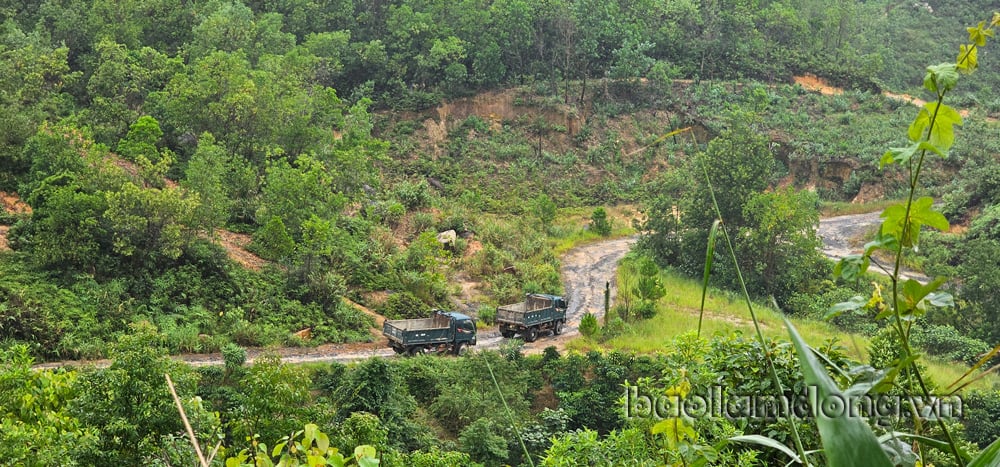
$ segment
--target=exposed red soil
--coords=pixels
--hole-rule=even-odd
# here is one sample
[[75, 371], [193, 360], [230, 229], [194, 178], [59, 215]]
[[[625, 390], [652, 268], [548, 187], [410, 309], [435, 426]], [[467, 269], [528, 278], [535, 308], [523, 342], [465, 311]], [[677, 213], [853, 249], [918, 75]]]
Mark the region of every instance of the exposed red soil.
[[[806, 75], [793, 77], [793, 81], [808, 90], [819, 92], [824, 95], [839, 95], [844, 93], [844, 89], [830, 85], [823, 79], [811, 74]], [[911, 96], [906, 94], [894, 93], [887, 91], [883, 91], [882, 95], [886, 97], [904, 101], [919, 107], [924, 106], [927, 102], [919, 98]], [[963, 118], [969, 116], [969, 110], [963, 109], [958, 112]]]

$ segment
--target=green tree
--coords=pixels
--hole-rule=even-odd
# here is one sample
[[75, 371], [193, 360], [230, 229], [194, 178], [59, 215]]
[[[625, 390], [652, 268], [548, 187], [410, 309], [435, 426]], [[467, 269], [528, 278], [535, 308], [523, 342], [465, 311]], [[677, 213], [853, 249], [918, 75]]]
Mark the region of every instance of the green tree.
[[819, 222], [818, 197], [815, 193], [786, 188], [779, 190], [754, 195], [744, 206], [744, 215], [748, 224], [737, 230], [735, 237], [738, 251], [753, 251], [754, 255], [746, 255], [741, 266], [749, 289], [754, 293], [764, 296], [774, 296], [780, 306], [784, 306], [793, 293], [815, 293], [823, 277], [828, 277], [830, 269], [820, 252], [821, 242], [814, 232]]
[[254, 251], [266, 259], [277, 261], [284, 263], [290, 261], [295, 251], [296, 245], [294, 240], [287, 231], [281, 218], [275, 215], [270, 218], [264, 226], [254, 233], [252, 247]]
[[479, 462], [487, 466], [499, 466], [505, 464], [509, 456], [508, 441], [504, 434], [497, 426], [497, 422], [486, 416], [473, 422], [460, 433], [459, 438], [463, 452], [468, 453], [473, 462]]
[[77, 380], [79, 376], [78, 372], [61, 369], [53, 370], [35, 370], [31, 368], [33, 362], [25, 345], [21, 344], [5, 349], [0, 349], [0, 406], [5, 410], [0, 415], [0, 450], [7, 464], [34, 467], [53, 465], [81, 465], [84, 457], [95, 454], [98, 443], [97, 431], [91, 427], [83, 427], [79, 419], [70, 413], [69, 407], [78, 394]]
[[532, 212], [544, 228], [548, 228], [555, 219], [557, 212], [557, 207], [555, 203], [548, 195], [541, 193], [534, 199], [531, 207]]
[[333, 186], [334, 180], [327, 168], [321, 161], [309, 156], [300, 156], [292, 166], [285, 157], [273, 160], [267, 166], [262, 196], [261, 205], [257, 213], [258, 220], [269, 219], [276, 214], [280, 216], [293, 236], [299, 236], [304, 222], [313, 216], [323, 219], [335, 217], [346, 203], [346, 198]]
[[612, 228], [606, 212], [603, 208], [599, 207], [594, 210], [591, 216], [591, 229], [600, 236], [607, 236], [611, 234]]
[[206, 132], [200, 137], [197, 150], [188, 162], [185, 171], [185, 178], [181, 186], [198, 194], [200, 204], [194, 209], [193, 218], [194, 225], [212, 235], [215, 228], [224, 226], [226, 221], [229, 217], [230, 202], [227, 189], [224, 183], [228, 165], [228, 156], [223, 147], [217, 145], [213, 136]]
[[113, 248], [116, 253], [132, 258], [134, 264], [146, 261], [150, 258], [176, 259], [181, 254], [183, 247], [191, 242], [190, 236], [186, 235], [192, 214], [199, 203], [196, 196], [187, 196], [180, 188], [144, 189], [132, 183], [124, 183], [118, 192], [105, 192], [105, 201], [108, 207], [105, 218], [113, 240]]
[[105, 197], [100, 194], [90, 193], [82, 187], [75, 177], [68, 175], [57, 175], [44, 179], [40, 187], [33, 191], [29, 201], [34, 208], [31, 220], [27, 227], [30, 234], [29, 241], [33, 258], [45, 267], [56, 267], [74, 271], [85, 271], [106, 262], [104, 255], [110, 248], [110, 235], [103, 220], [107, 205]]
[[[304, 425], [308, 416], [320, 414], [310, 411], [311, 398], [309, 376], [299, 368], [282, 363], [279, 357], [273, 354], [266, 354], [257, 358], [237, 385], [235, 417], [230, 424], [234, 437], [234, 444], [246, 439], [277, 440]], [[327, 420], [314, 420], [323, 424]], [[236, 445], [244, 446], [243, 442]]]
[[[202, 419], [198, 406], [191, 403], [198, 382], [197, 374], [185, 364], [171, 359], [166, 355], [163, 336], [148, 321], [131, 325], [131, 333], [121, 336], [112, 349], [110, 367], [86, 373], [78, 380], [79, 395], [71, 405], [71, 413], [79, 419], [84, 426], [96, 430], [99, 436], [98, 449], [84, 458], [83, 463], [91, 465], [110, 465], [115, 464], [144, 465], [159, 449], [162, 436], [184, 431], [173, 399], [167, 386], [164, 375], [169, 374], [191, 420]], [[195, 426], [198, 433], [215, 434], [211, 426]]]

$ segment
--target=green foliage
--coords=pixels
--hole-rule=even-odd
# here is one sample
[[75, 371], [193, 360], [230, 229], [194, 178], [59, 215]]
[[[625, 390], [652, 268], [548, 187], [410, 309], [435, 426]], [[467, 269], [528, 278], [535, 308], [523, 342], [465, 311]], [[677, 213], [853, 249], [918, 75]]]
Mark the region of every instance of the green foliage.
[[235, 400], [234, 418], [230, 423], [235, 445], [237, 440], [268, 439], [277, 439], [303, 425], [308, 415], [318, 415], [309, 411], [309, 377], [302, 369], [289, 365], [283, 364], [277, 356], [266, 354], [255, 359], [254, 363], [235, 386], [238, 390]]
[[117, 193], [107, 193], [105, 197], [108, 208], [105, 214], [112, 234], [113, 250], [124, 256], [134, 258], [158, 258], [175, 259], [180, 256], [183, 247], [191, 240], [186, 233], [194, 210], [198, 205], [197, 199], [186, 196], [181, 190], [175, 188], [153, 189], [143, 189], [131, 183], [125, 183]]
[[290, 260], [296, 248], [295, 241], [287, 230], [282, 219], [276, 215], [270, 218], [259, 230], [255, 232], [253, 239], [252, 249], [263, 258], [282, 262], [286, 262]]
[[612, 227], [605, 210], [599, 207], [594, 210], [591, 216], [591, 229], [600, 236], [606, 236], [610, 235]]
[[4, 408], [0, 418], [0, 450], [6, 462], [13, 465], [40, 466], [57, 464], [66, 465], [80, 465], [81, 459], [94, 453], [98, 445], [97, 431], [91, 427], [84, 427], [78, 418], [71, 414], [69, 408], [71, 402], [78, 394], [77, 382], [79, 376], [76, 372], [63, 370], [31, 370], [32, 360], [25, 345], [16, 345], [10, 348], [0, 350], [0, 407]]
[[230, 208], [232, 203], [229, 199], [229, 191], [224, 183], [227, 169], [230, 165], [228, 156], [223, 148], [217, 145], [214, 137], [209, 133], [205, 133], [199, 138], [198, 147], [185, 167], [185, 178], [182, 186], [197, 193], [200, 203], [193, 214], [193, 223], [212, 235], [215, 228], [223, 227], [229, 218]]
[[[193, 416], [204, 410], [192, 397], [197, 383], [197, 376], [190, 367], [166, 357], [162, 337], [150, 323], [138, 323], [131, 327], [132, 334], [122, 336], [112, 349], [110, 367], [96, 370], [83, 374], [78, 381], [77, 389], [80, 393], [70, 404], [70, 412], [82, 425], [98, 434], [97, 450], [86, 454], [80, 461], [87, 464], [104, 464], [122, 462], [141, 465], [153, 453], [157, 452], [162, 436], [184, 430], [163, 375], [169, 374], [190, 418], [199, 420], [206, 418]], [[196, 426], [196, 432], [211, 436], [214, 431], [212, 426]]]
[[328, 465], [339, 467], [354, 465], [361, 467], [374, 467], [380, 464], [376, 449], [369, 445], [359, 445], [354, 448], [353, 455], [344, 456], [337, 448], [331, 447], [329, 436], [318, 429], [316, 424], [306, 423], [303, 430], [299, 430], [276, 440], [271, 450], [265, 442], [256, 442], [252, 451], [244, 449], [235, 456], [227, 458], [225, 462], [226, 467], [263, 466], [285, 465], [290, 466], [307, 465], [311, 466]]
[[540, 222], [544, 229], [548, 228], [555, 219], [557, 212], [557, 207], [554, 201], [545, 194], [541, 193], [535, 198], [532, 205], [532, 211], [535, 216]]
[[421, 300], [411, 293], [403, 291], [391, 294], [380, 307], [380, 313], [390, 319], [426, 318], [429, 314], [429, 307]]
[[[892, 466], [870, 427], [862, 420], [851, 416], [847, 411], [831, 416], [827, 415], [824, 411], [820, 411], [821, 415], [816, 420], [820, 433], [826, 458], [830, 466], [852, 466], [862, 464], [876, 466]], [[843, 397], [843, 394], [827, 373], [826, 369], [804, 342], [790, 322], [786, 320], [785, 324], [789, 331], [799, 357], [806, 382], [817, 386], [821, 400], [827, 400], [832, 397]]]
[[1000, 419], [998, 415], [1000, 411], [1000, 393], [994, 390], [989, 391], [973, 391], [966, 393], [963, 401], [965, 405], [964, 420], [965, 438], [982, 448], [986, 447], [1000, 437]]
[[224, 361], [224, 365], [227, 372], [231, 373], [235, 373], [245, 364], [247, 357], [245, 349], [233, 343], [229, 343], [222, 347], [222, 353]]
[[464, 452], [468, 453], [472, 461], [481, 463], [486, 466], [501, 466], [509, 455], [507, 440], [498, 426], [497, 422], [487, 417], [483, 417], [469, 424], [458, 436]]
[[590, 313], [586, 313], [581, 320], [579, 329], [582, 335], [590, 339], [596, 339], [600, 332], [600, 327], [596, 316]]

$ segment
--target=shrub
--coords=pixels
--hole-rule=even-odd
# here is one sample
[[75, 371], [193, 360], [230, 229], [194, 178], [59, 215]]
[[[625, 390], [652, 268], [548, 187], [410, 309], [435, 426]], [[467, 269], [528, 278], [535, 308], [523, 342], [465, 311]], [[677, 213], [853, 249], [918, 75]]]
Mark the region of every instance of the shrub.
[[[627, 326], [624, 320], [617, 316], [616, 316], [607, 323], [601, 331], [600, 340], [605, 341], [612, 339], [625, 333]], [[581, 327], [582, 329], [582, 322]]]
[[422, 180], [418, 182], [413, 182], [405, 181], [397, 184], [394, 190], [394, 197], [408, 209], [419, 209], [430, 205], [431, 197], [429, 187], [426, 181]]
[[398, 292], [389, 296], [380, 309], [381, 313], [389, 319], [398, 319], [419, 318], [426, 317], [428, 308], [425, 303], [410, 292]]
[[1000, 437], [1000, 392], [994, 391], [973, 391], [965, 395], [965, 402], [966, 410], [963, 422], [966, 430], [966, 438], [970, 441], [977, 444], [980, 448], [984, 448]]
[[493, 325], [496, 321], [496, 308], [488, 305], [480, 305], [477, 311], [477, 316], [479, 320], [488, 325]]
[[588, 312], [582, 317], [579, 329], [582, 335], [590, 339], [594, 339], [598, 338], [601, 331], [599, 325], [597, 318], [593, 314]]
[[467, 453], [473, 461], [481, 462], [487, 465], [502, 465], [509, 455], [507, 439], [503, 435], [496, 422], [486, 417], [473, 421], [459, 436], [463, 451]]
[[607, 236], [611, 234], [612, 228], [610, 221], [604, 208], [599, 207], [593, 211], [591, 218], [591, 227], [594, 232], [602, 236]]
[[972, 365], [978, 361], [982, 355], [990, 350], [990, 346], [981, 340], [965, 336], [953, 327], [949, 325], [930, 325], [926, 326], [915, 326], [911, 332], [911, 341], [917, 346], [924, 348], [929, 354], [939, 356], [947, 359]]
[[234, 343], [228, 343], [222, 347], [222, 353], [225, 367], [227, 372], [231, 373], [239, 369], [245, 364], [247, 357], [245, 349]]

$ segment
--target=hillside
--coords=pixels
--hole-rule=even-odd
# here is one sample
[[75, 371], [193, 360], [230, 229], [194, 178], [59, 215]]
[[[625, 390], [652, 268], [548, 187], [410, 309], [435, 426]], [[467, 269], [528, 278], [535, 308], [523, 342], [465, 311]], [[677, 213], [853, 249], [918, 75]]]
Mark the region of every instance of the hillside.
[[[902, 465], [960, 465], [999, 438], [1000, 395], [984, 377], [1000, 337], [995, 290], [1000, 283], [999, 61], [993, 59], [998, 6], [990, 2], [771, 2], [431, 1], [335, 2], [41, 0], [11, 3], [0, 10], [0, 303], [0, 462], [27, 465], [264, 465], [295, 460], [342, 465], [773, 465], [797, 460], [818, 465], [859, 465], [891, 454]], [[719, 390], [728, 396], [800, 397], [811, 389], [900, 400], [897, 412], [870, 417], [634, 417], [632, 400], [699, 399]], [[380, 322], [425, 317], [438, 308], [467, 312], [478, 323], [447, 332], [478, 333], [481, 348], [455, 357], [388, 358]], [[534, 292], [566, 295], [568, 335], [525, 343], [498, 335], [495, 308]], [[839, 240], [840, 262], [825, 259], [817, 233], [821, 209], [866, 212], [885, 207], [880, 228]], [[968, 416], [946, 421], [912, 413], [933, 396], [967, 398]], [[606, 314], [602, 286], [613, 278], [617, 284]], [[814, 351], [785, 331], [800, 327]], [[849, 451], [836, 433], [854, 433]], [[696, 310], [697, 284], [708, 308]], [[956, 376], [941, 367], [973, 369]], [[908, 281], [908, 269], [927, 277]]]

